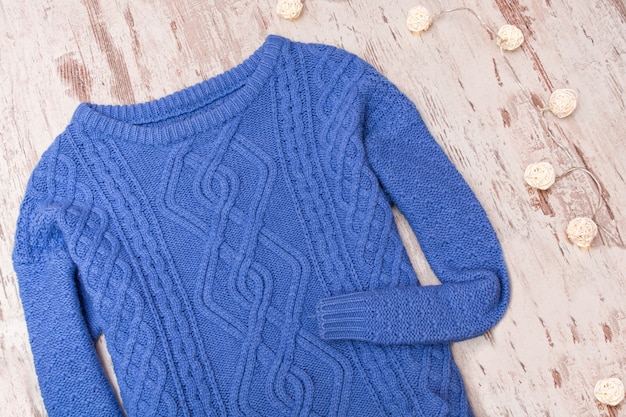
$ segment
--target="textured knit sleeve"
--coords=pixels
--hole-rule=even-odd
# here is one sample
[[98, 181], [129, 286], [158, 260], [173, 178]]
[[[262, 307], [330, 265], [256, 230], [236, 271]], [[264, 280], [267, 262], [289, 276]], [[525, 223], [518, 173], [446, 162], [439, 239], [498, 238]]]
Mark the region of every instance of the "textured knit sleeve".
[[361, 340], [383, 345], [448, 343], [480, 335], [496, 324], [504, 314], [509, 301], [509, 284], [507, 271], [496, 235], [476, 197], [427, 129], [413, 103], [392, 84], [372, 69], [368, 77], [373, 86], [369, 95], [365, 120], [365, 145], [367, 157], [382, 187], [392, 201], [406, 217], [418, 240], [426, 258], [442, 285], [390, 288], [340, 295], [323, 299], [319, 302], [317, 313], [322, 337], [331, 340]]
[[13, 252], [13, 263], [18, 279], [21, 299], [25, 314], [35, 366], [45, 406], [50, 417], [87, 416], [122, 416], [121, 411], [112, 389], [105, 376], [94, 346], [94, 341], [85, 320], [76, 279], [77, 269], [68, 251], [62, 234], [55, 220], [59, 212], [59, 203], [55, 202], [49, 191], [52, 180], [54, 145], [44, 155], [31, 176], [20, 209]]

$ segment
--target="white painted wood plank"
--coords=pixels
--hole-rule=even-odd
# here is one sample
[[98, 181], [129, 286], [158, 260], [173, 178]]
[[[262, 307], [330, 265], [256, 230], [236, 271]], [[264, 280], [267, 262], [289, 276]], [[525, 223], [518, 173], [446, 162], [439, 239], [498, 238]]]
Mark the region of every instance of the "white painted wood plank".
[[[481, 200], [500, 237], [510, 269], [513, 289], [512, 304], [503, 321], [485, 336], [457, 344], [453, 348], [477, 416], [615, 416], [619, 411], [601, 406], [593, 399], [593, 387], [597, 379], [613, 376], [626, 380], [625, 329], [626, 263], [624, 259], [626, 143], [625, 103], [626, 77], [626, 7], [622, 1], [545, 0], [445, 1], [446, 7], [473, 7], [494, 29], [507, 22], [520, 26], [527, 40], [521, 50], [505, 55], [515, 70], [510, 70], [493, 40], [470, 14], [459, 12], [440, 17], [429, 31], [416, 37], [405, 29], [404, 19], [413, 2], [306, 1], [302, 17], [293, 23], [276, 17], [273, 1], [191, 1], [175, 0], [143, 2], [47, 1], [26, 4], [1, 0], [0, 9], [0, 113], [2, 214], [0, 221], [0, 416], [45, 416], [37, 384], [10, 257], [18, 207], [30, 171], [54, 137], [63, 130], [80, 99], [105, 103], [129, 103], [157, 98], [217, 74], [239, 63], [259, 46], [267, 33], [281, 34], [296, 40], [322, 42], [344, 47], [371, 62], [415, 101], [429, 127]], [[576, 215], [589, 215], [596, 197], [593, 183], [583, 175], [573, 175], [555, 185], [550, 191], [538, 193], [527, 188], [521, 178], [527, 163], [548, 159], [560, 173], [573, 166], [585, 166], [601, 180], [605, 200], [597, 216], [600, 224], [619, 239], [599, 238], [592, 249], [584, 252], [569, 244], [563, 232], [568, 221]], [[570, 118], [559, 120], [547, 114], [541, 119], [535, 105], [545, 105], [552, 89], [567, 87], [580, 92], [579, 107]], [[417, 270], [428, 281], [428, 267], [402, 217], [396, 216]], [[550, 131], [568, 150], [572, 159], [549, 138]], [[434, 11], [437, 1], [422, 2]]]

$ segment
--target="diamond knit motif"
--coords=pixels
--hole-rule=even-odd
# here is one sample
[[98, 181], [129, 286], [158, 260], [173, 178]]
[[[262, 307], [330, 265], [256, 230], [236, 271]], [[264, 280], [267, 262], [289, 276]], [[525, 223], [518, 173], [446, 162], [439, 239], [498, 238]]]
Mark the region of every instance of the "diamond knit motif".
[[[429, 133], [412, 102], [372, 66], [344, 50], [325, 45], [297, 43], [271, 34], [259, 49], [237, 68], [155, 101], [125, 106], [79, 105], [69, 125], [42, 156], [29, 181], [18, 219], [13, 257], [43, 398], [50, 416], [122, 416], [122, 409], [130, 416], [472, 416], [463, 383], [448, 344], [476, 336], [493, 327], [505, 312], [509, 298], [508, 276], [496, 235], [473, 193]], [[394, 223], [391, 206], [395, 204], [405, 214], [442, 286], [420, 287]], [[92, 342], [104, 333], [124, 403], [118, 404], [102, 370]]]

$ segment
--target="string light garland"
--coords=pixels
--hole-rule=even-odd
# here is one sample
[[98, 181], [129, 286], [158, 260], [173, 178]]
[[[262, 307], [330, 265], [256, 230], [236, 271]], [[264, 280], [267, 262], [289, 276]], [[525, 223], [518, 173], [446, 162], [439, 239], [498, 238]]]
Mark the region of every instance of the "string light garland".
[[[555, 182], [575, 171], [583, 171], [592, 179], [598, 190], [598, 202], [590, 217], [576, 217], [569, 222], [565, 232], [571, 242], [581, 248], [589, 248], [599, 229], [619, 244], [620, 240], [611, 235], [606, 229], [600, 226], [594, 221], [596, 213], [602, 205], [603, 195], [599, 180], [587, 169], [580, 167], [571, 168], [556, 178], [552, 165], [547, 162], [539, 162], [528, 165], [524, 173], [524, 180], [530, 187], [541, 190], [548, 190]], [[516, 50], [524, 43], [524, 37], [522, 31], [514, 25], [505, 24], [496, 32], [472, 9], [465, 7], [445, 9], [443, 3], [439, 0], [440, 10], [432, 15], [427, 8], [420, 5], [414, 7], [409, 10], [406, 23], [410, 31], [416, 34], [421, 34], [429, 29], [435, 20], [443, 14], [461, 11], [467, 12], [474, 16], [478, 21], [495, 39], [505, 63], [515, 76], [518, 86], [530, 97], [532, 96], [520, 82], [515, 70], [503, 52]], [[547, 107], [537, 107], [541, 123], [551, 140], [574, 162], [574, 159], [569, 151], [552, 134], [545, 124], [543, 113], [548, 110], [559, 119], [564, 118], [572, 114], [577, 106], [578, 94], [575, 90], [564, 88], [554, 90], [551, 94]]]
[[[565, 230], [565, 234], [571, 243], [582, 249], [589, 249], [600, 230], [619, 244], [622, 243], [594, 221], [597, 212], [602, 205], [603, 197], [601, 184], [594, 174], [582, 167], [576, 167], [570, 168], [560, 175], [556, 177], [554, 167], [548, 162], [543, 161], [529, 164], [524, 173], [524, 180], [531, 188], [546, 191], [559, 181], [577, 171], [584, 172], [593, 180], [598, 192], [598, 199], [590, 217], [583, 216], [574, 218], [569, 221]], [[441, 11], [433, 15], [425, 8], [420, 6], [411, 9], [407, 18], [407, 27], [414, 33], [421, 34], [430, 28], [434, 20], [441, 14], [459, 10], [466, 10], [476, 17], [483, 27], [496, 37], [496, 42], [499, 47], [504, 61], [513, 74], [518, 85], [528, 96], [533, 97], [520, 82], [515, 70], [505, 55], [504, 51], [513, 51], [519, 48], [524, 42], [524, 36], [520, 29], [512, 25], [502, 25], [497, 33], [487, 26], [481, 17], [471, 9], [463, 8], [444, 10], [440, 0]], [[578, 93], [571, 89], [557, 89], [552, 92], [547, 107], [542, 108], [537, 106], [540, 124], [558, 147], [573, 161], [575, 161], [568, 149], [556, 139], [546, 125], [547, 121], [543, 116], [545, 111], [549, 111], [555, 116], [560, 119], [570, 116], [577, 107]], [[623, 383], [618, 378], [611, 378], [598, 381], [594, 389], [594, 394], [599, 402], [612, 406], [616, 406], [624, 400], [625, 392]]]
[[589, 175], [594, 182], [598, 190], [598, 200], [591, 217], [577, 217], [570, 221], [566, 229], [566, 234], [569, 240], [580, 248], [586, 249], [590, 247], [593, 240], [598, 232], [598, 225], [591, 219], [595, 218], [595, 214], [602, 204], [602, 192], [600, 184], [596, 177], [589, 171], [581, 167], [575, 167], [571, 168], [559, 176], [555, 176], [554, 169], [548, 162], [544, 161], [528, 165], [524, 174], [524, 180], [530, 187], [544, 191], [549, 189], [556, 182], [576, 171], [581, 171]]
[[303, 5], [302, 1], [298, 0], [278, 0], [276, 7], [276, 13], [281, 17], [288, 20], [293, 20], [297, 19], [300, 15], [303, 9]]
[[460, 11], [470, 12], [476, 18], [483, 27], [495, 37], [496, 43], [501, 49], [501, 51], [513, 51], [523, 44], [524, 38], [521, 30], [513, 25], [508, 24], [501, 27], [497, 32], [487, 25], [481, 17], [476, 12], [469, 8], [465, 7], [461, 7], [450, 9], [444, 9], [440, 1], [441, 10], [432, 15], [426, 7], [419, 5], [411, 8], [407, 14], [407, 26], [412, 33], [420, 34], [428, 30], [431, 26], [434, 20], [444, 14]]
[[617, 406], [624, 399], [625, 395], [624, 385], [620, 379], [616, 378], [608, 378], [597, 382], [594, 389], [594, 395], [599, 402], [612, 406]]

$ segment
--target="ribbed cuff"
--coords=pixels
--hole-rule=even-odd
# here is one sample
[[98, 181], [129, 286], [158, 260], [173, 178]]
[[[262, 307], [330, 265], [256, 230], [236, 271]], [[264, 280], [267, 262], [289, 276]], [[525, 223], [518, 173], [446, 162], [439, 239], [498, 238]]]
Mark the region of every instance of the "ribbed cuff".
[[366, 341], [371, 340], [371, 325], [374, 312], [368, 294], [362, 293], [353, 293], [325, 298], [320, 300], [317, 305], [317, 317], [321, 338], [327, 340], [342, 340], [344, 339]]

